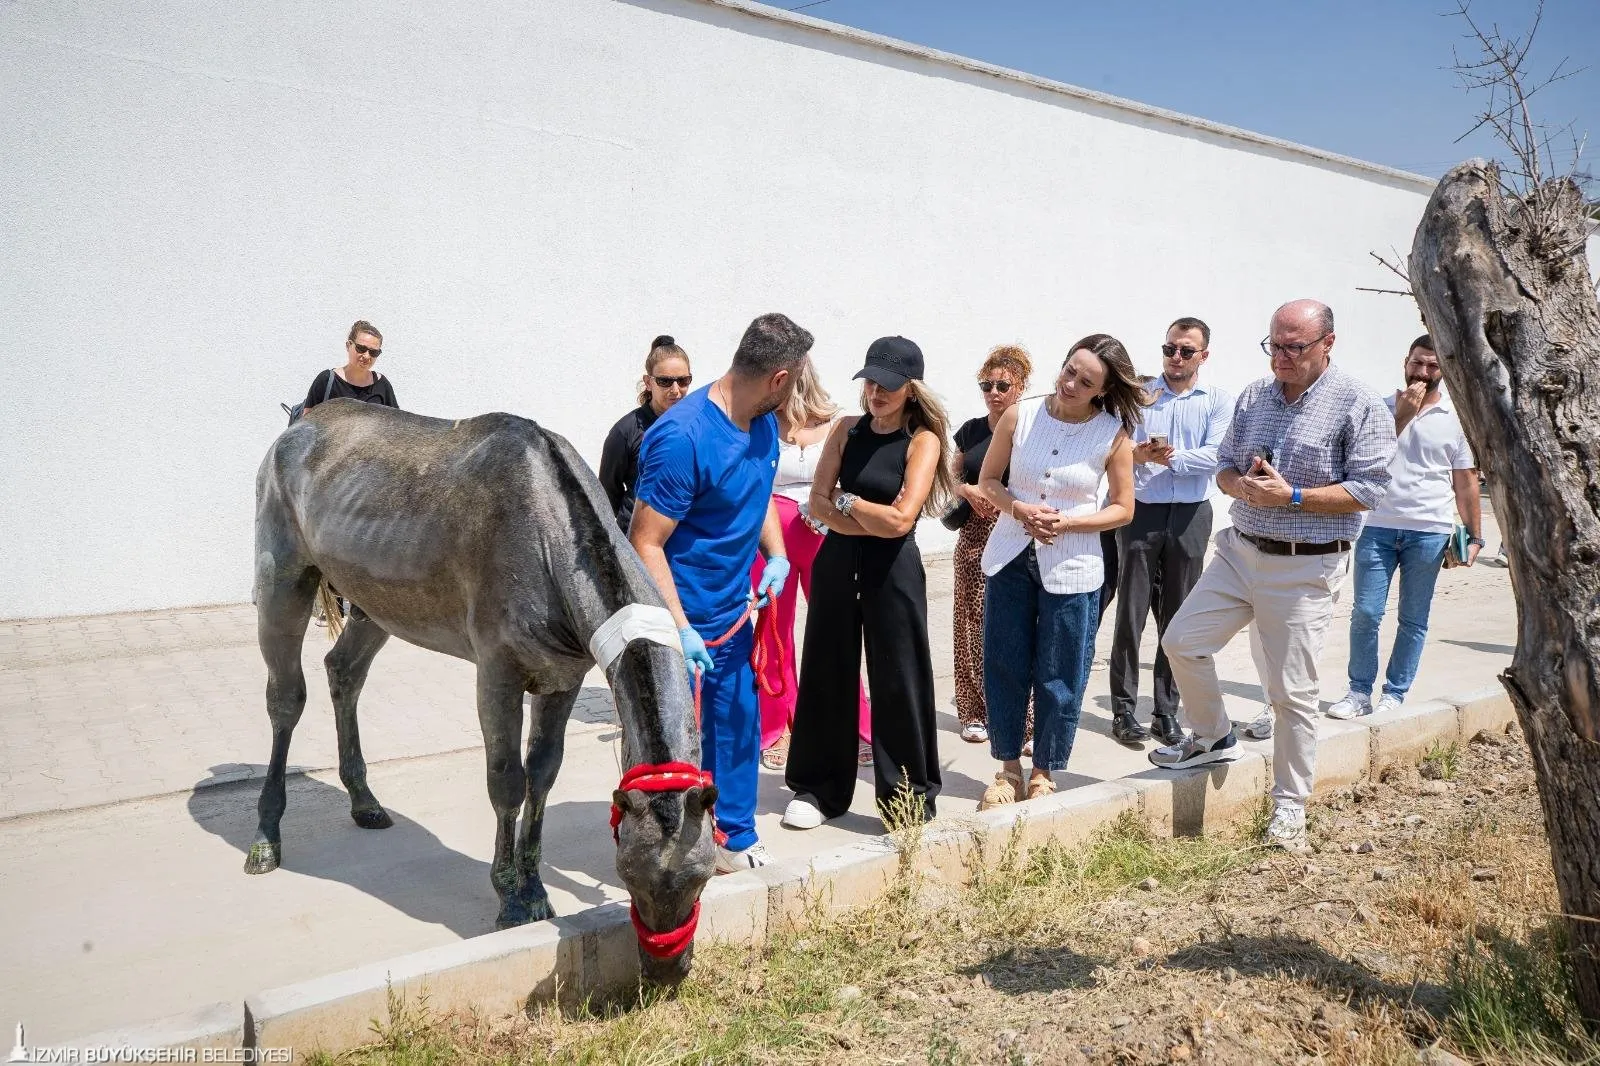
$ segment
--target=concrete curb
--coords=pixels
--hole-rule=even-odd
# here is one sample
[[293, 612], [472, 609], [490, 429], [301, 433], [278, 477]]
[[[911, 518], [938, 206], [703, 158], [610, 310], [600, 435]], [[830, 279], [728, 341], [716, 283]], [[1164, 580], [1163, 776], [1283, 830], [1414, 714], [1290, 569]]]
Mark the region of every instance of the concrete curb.
[[[198, 1011], [75, 1041], [70, 1046], [292, 1048], [297, 1060], [316, 1050], [336, 1052], [373, 1041], [375, 1023], [388, 1020], [391, 995], [413, 1005], [424, 993], [432, 1010], [519, 1011], [534, 1003], [618, 990], [638, 980], [637, 950], [626, 904], [609, 903], [566, 917], [481, 936], [256, 994], [240, 1004], [216, 1004]], [[1075, 844], [1128, 811], [1135, 811], [1162, 835], [1196, 835], [1217, 830], [1257, 810], [1271, 779], [1270, 755], [1252, 749], [1237, 761], [1179, 773], [1155, 770], [941, 823], [926, 830], [915, 858], [919, 873], [954, 885], [965, 882], [974, 858], [989, 857], [1015, 838], [1025, 849], [1052, 840]], [[814, 906], [833, 913], [878, 899], [893, 882], [903, 860], [893, 839], [885, 835], [812, 856], [712, 880], [703, 893], [698, 942], [758, 943], [799, 921]], [[1367, 720], [1333, 727], [1319, 740], [1317, 793], [1324, 794], [1379, 775], [1389, 766], [1416, 762], [1434, 743], [1467, 742], [1481, 729], [1502, 730], [1516, 717], [1507, 695], [1496, 685], [1456, 698], [1420, 702], [1378, 722]]]

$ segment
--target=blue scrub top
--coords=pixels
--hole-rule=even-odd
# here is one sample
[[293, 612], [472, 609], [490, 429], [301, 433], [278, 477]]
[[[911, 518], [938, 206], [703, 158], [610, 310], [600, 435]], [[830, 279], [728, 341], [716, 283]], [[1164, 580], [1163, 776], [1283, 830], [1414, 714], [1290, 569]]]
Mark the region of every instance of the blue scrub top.
[[721, 636], [744, 611], [750, 589], [750, 568], [755, 560], [775, 478], [779, 447], [777, 421], [771, 413], [753, 420], [749, 433], [742, 430], [710, 399], [709, 385], [690, 394], [662, 414], [644, 435], [639, 457], [638, 500], [679, 523], [664, 549], [688, 621], [709, 640]]

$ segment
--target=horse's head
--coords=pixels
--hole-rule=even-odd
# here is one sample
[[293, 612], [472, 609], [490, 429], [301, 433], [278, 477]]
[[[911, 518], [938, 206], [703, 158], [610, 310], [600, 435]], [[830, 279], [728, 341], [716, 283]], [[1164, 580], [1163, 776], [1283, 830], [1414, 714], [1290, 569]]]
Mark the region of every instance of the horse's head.
[[693, 951], [693, 935], [701, 892], [715, 869], [714, 821], [710, 813], [717, 795], [714, 784], [699, 783], [657, 792], [638, 788], [618, 788], [612, 797], [618, 815], [616, 868], [633, 901], [635, 926], [639, 936], [642, 975], [649, 982], [675, 985], [689, 973]]

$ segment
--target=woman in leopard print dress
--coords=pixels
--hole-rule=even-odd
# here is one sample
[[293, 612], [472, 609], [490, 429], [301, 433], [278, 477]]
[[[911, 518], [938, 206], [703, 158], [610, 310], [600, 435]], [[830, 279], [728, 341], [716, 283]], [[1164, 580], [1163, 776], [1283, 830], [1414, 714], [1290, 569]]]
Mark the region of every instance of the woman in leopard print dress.
[[[958, 521], [965, 515], [954, 554], [954, 614], [953, 623], [956, 701], [962, 739], [979, 744], [988, 741], [983, 678], [983, 623], [985, 579], [980, 562], [989, 534], [997, 521], [997, 512], [977, 489], [978, 476], [995, 427], [1004, 411], [1021, 399], [1032, 371], [1029, 354], [1019, 346], [1000, 346], [991, 351], [977, 374], [988, 415], [965, 422], [954, 435], [956, 451], [952, 458], [953, 471], [958, 481], [958, 511], [948, 521]], [[1031, 739], [1031, 707], [1025, 737]]]

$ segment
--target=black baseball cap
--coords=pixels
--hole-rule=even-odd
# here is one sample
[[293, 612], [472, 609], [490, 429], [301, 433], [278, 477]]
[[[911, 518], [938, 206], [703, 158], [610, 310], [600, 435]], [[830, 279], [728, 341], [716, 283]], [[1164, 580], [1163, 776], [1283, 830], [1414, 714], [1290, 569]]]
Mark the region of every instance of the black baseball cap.
[[903, 387], [908, 380], [922, 380], [924, 375], [924, 363], [922, 351], [913, 341], [899, 336], [878, 338], [869, 346], [864, 367], [854, 378], [871, 380], [883, 388], [893, 391]]

